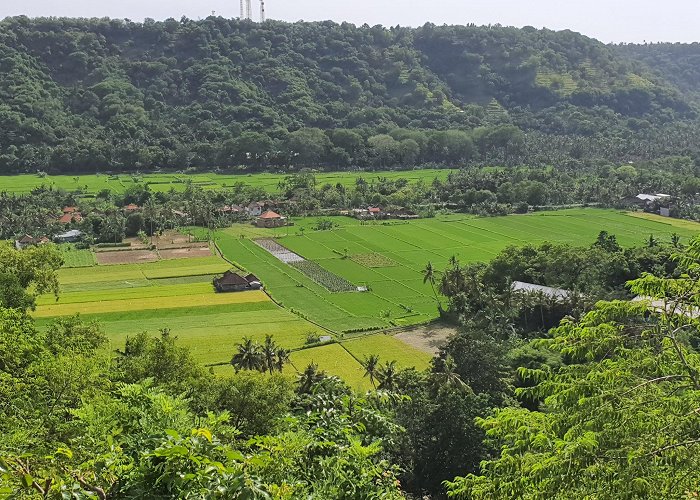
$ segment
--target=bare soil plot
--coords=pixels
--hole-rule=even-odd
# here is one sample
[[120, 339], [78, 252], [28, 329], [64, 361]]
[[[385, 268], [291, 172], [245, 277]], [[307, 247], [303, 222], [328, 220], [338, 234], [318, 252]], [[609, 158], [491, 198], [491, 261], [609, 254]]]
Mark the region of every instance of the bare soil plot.
[[153, 244], [155, 244], [158, 249], [171, 249], [188, 247], [192, 247], [196, 248], [201, 247], [208, 247], [208, 242], [195, 242], [191, 236], [191, 235], [181, 233], [177, 231], [171, 230], [170, 231], [166, 231], [161, 235], [154, 235], [153, 240]]
[[176, 259], [190, 258], [207, 257], [212, 255], [210, 248], [206, 245], [204, 246], [194, 246], [183, 248], [163, 249], [159, 250], [160, 257], [165, 260]]
[[121, 251], [104, 251], [95, 253], [98, 265], [138, 264], [142, 263], [159, 261], [158, 253], [148, 250], [123, 250]]
[[435, 323], [411, 328], [394, 335], [395, 338], [421, 351], [432, 354], [437, 354], [440, 347], [444, 346], [451, 335], [457, 332], [457, 328], [445, 324]]

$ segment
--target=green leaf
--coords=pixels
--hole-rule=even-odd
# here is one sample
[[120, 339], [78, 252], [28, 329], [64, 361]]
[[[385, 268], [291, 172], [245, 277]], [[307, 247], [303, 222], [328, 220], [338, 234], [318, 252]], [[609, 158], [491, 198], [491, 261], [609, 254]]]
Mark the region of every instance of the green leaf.
[[21, 478], [21, 482], [22, 486], [26, 488], [30, 488], [34, 483], [34, 478], [29, 474], [24, 474]]

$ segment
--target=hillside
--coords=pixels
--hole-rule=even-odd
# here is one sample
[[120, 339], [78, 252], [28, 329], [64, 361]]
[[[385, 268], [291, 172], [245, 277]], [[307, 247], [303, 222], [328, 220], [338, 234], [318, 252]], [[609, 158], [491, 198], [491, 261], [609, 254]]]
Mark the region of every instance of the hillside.
[[614, 51], [622, 57], [634, 59], [646, 65], [658, 75], [680, 89], [686, 96], [691, 97], [696, 101], [700, 100], [700, 43], [685, 44], [677, 43], [654, 43], [652, 44], [638, 45], [632, 44], [616, 46]]
[[156, 167], [273, 166], [393, 167], [435, 163], [458, 165], [470, 162], [545, 163], [592, 154], [614, 161], [691, 151], [696, 141], [692, 133], [679, 134], [671, 128], [695, 119], [694, 101], [677, 90], [682, 84], [629, 59], [622, 51], [573, 32], [493, 27], [426, 25], [418, 29], [372, 27], [330, 23], [257, 23], [219, 18], [141, 23], [104, 19], [32, 19], [21, 17], [0, 21], [0, 173], [46, 169], [56, 172], [139, 169]]

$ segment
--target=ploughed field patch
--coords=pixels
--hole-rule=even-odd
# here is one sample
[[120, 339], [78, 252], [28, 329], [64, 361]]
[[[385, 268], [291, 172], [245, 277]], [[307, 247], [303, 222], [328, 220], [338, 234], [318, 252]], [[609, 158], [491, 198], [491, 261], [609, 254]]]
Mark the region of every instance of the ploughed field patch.
[[291, 251], [273, 239], [266, 238], [254, 240], [256, 244], [267, 251], [282, 262], [293, 267], [330, 292], [349, 292], [358, 291], [357, 287], [345, 279], [325, 269], [313, 261], [307, 260], [300, 255]]
[[108, 265], [135, 264], [149, 262], [154, 262], [159, 260], [159, 256], [155, 251], [147, 250], [118, 250], [116, 251], [100, 251], [96, 252], [96, 260], [99, 265]]

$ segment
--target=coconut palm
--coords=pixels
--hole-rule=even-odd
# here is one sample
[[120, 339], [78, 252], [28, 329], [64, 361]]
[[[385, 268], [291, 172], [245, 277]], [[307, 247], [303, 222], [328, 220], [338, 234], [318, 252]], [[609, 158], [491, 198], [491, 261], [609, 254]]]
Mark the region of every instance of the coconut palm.
[[261, 370], [262, 371], [268, 370], [271, 375], [276, 367], [276, 360], [277, 352], [279, 348], [275, 341], [273, 340], [272, 335], [268, 334], [262, 347], [262, 351], [261, 353], [264, 360], [264, 363]]
[[232, 357], [231, 362], [237, 372], [242, 369], [247, 370], [258, 370], [263, 363], [263, 356], [260, 350], [260, 346], [247, 337], [244, 337], [243, 342], [236, 345], [238, 352]]
[[301, 394], [306, 394], [310, 393], [313, 386], [323, 380], [326, 374], [318, 369], [318, 365], [312, 362], [306, 368], [298, 377], [298, 392]]
[[391, 391], [395, 390], [397, 385], [397, 376], [398, 372], [396, 366], [396, 361], [390, 361], [392, 362], [387, 362], [382, 366], [377, 369], [377, 379], [379, 380], [379, 384], [378, 388]]
[[289, 351], [284, 349], [280, 348], [276, 352], [276, 356], [275, 365], [276, 369], [282, 373], [284, 365], [290, 361], [289, 355]]
[[379, 355], [371, 354], [373, 355], [368, 356], [363, 360], [362, 364], [365, 370], [364, 376], [369, 377], [370, 381], [376, 390], [376, 385], [377, 371], [379, 367]]
[[445, 387], [452, 387], [464, 391], [469, 391], [470, 389], [468, 385], [462, 380], [456, 369], [456, 363], [451, 355], [447, 355], [444, 359], [437, 357], [434, 363], [433, 380], [438, 386]]
[[423, 283], [430, 283], [433, 293], [439, 309], [441, 309], [441, 304], [435, 287], [436, 275], [437, 273], [434, 268], [431, 262], [428, 261], [423, 271]]

